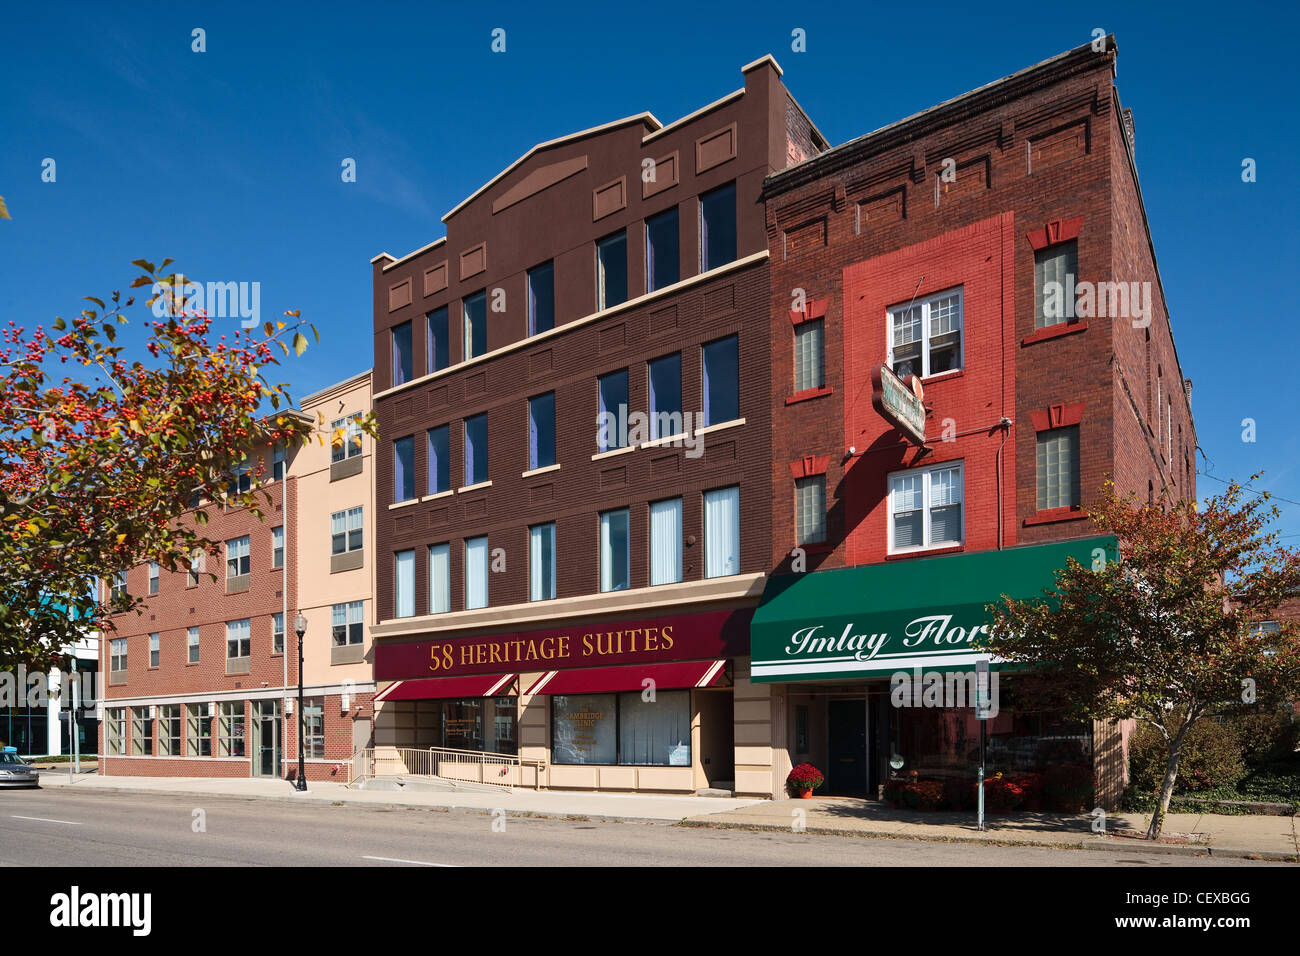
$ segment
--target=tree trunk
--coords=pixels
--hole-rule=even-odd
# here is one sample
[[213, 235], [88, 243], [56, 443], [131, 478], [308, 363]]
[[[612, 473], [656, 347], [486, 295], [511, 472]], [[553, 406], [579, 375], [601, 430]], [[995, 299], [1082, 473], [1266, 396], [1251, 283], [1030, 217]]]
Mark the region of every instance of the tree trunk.
[[1154, 840], [1160, 836], [1168, 810], [1176, 780], [1181, 758], [1181, 750], [1186, 736], [1193, 723], [1189, 719], [1169, 741], [1166, 772], [1155, 811], [1147, 835], [1147, 839]]

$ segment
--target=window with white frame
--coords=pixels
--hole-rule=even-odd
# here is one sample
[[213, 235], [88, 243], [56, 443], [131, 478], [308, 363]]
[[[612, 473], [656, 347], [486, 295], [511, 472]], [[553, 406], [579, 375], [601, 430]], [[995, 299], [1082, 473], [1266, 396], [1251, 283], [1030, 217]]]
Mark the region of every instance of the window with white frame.
[[227, 579], [250, 574], [251, 567], [250, 544], [249, 535], [239, 538], [226, 541], [226, 555]]
[[530, 601], [550, 600], [556, 598], [556, 527], [553, 522], [529, 527], [529, 569]]
[[600, 591], [605, 592], [628, 589], [630, 585], [629, 509], [624, 508], [601, 513], [599, 518], [600, 524]]
[[361, 550], [363, 546], [363, 505], [343, 511], [333, 513], [330, 518], [331, 528], [331, 555], [337, 555]]
[[226, 643], [228, 660], [247, 659], [251, 657], [251, 618], [234, 621], [226, 622]]
[[962, 368], [963, 293], [961, 289], [953, 289], [889, 309], [889, 332], [888, 365], [901, 379], [915, 374], [923, 378]]
[[159, 563], [150, 561], [149, 568], [148, 591], [150, 595], [157, 595], [159, 592]]
[[816, 319], [799, 324], [794, 331], [794, 365], [795, 377], [794, 390], [798, 392], [823, 387], [825, 383], [824, 352], [824, 319]]
[[330, 428], [331, 436], [331, 462], [335, 463], [360, 455], [362, 451], [362, 433], [359, 413], [335, 420], [331, 424]]
[[796, 545], [800, 545], [825, 542], [826, 537], [825, 478], [824, 474], [795, 479], [795, 517]]
[[651, 586], [676, 583], [682, 581], [682, 498], [676, 498], [651, 503], [649, 507], [650, 561], [650, 582]]
[[489, 605], [489, 585], [488, 580], [490, 555], [489, 557], [488, 537], [482, 536], [465, 540], [465, 609], [485, 608]]
[[395, 553], [394, 602], [394, 616], [399, 618], [415, 616], [415, 554], [414, 550], [405, 550]]
[[272, 527], [272, 569], [282, 568], [284, 564], [284, 553], [285, 543], [283, 526]]
[[187, 629], [187, 662], [191, 664], [200, 662], [200, 651], [199, 628], [196, 626], [192, 626]]
[[429, 575], [430, 593], [429, 614], [446, 613], [451, 610], [450, 591], [450, 543], [441, 543], [429, 546]]
[[114, 603], [125, 601], [127, 597], [126, 571], [120, 571], [114, 573], [110, 581], [110, 600]]
[[285, 637], [284, 616], [283, 612], [274, 612], [272, 615], [272, 654], [284, 654]]
[[1079, 425], [1038, 432], [1036, 446], [1037, 509], [1041, 511], [1080, 505], [1079, 440]]
[[127, 638], [115, 638], [110, 640], [110, 672], [126, 672], [128, 665]]
[[364, 617], [362, 600], [333, 605], [331, 611], [332, 641], [334, 647], [340, 647], [363, 644], [363, 621]]
[[160, 666], [160, 633], [151, 633], [149, 636], [149, 668], [156, 668]]
[[948, 463], [924, 469], [914, 469], [889, 476], [889, 549], [891, 553], [937, 547], [960, 545], [963, 541], [963, 469], [960, 463]]
[[705, 576], [710, 577], [734, 575], [740, 573], [740, 490], [738, 486], [704, 492]]

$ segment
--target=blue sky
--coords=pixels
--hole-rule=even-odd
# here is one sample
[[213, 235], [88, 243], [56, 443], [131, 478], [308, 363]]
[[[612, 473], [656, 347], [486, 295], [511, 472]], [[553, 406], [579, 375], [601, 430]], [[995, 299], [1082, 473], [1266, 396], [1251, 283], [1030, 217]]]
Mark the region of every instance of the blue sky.
[[[692, 21], [642, 23], [642, 10], [672, 11], [673, 5], [563, 4], [220, 3], [10, 5], [0, 66], [0, 188], [14, 221], [0, 223], [0, 320], [29, 325], [78, 310], [80, 296], [127, 286], [133, 258], [174, 258], [186, 273], [205, 279], [260, 282], [263, 318], [294, 307], [319, 327], [323, 343], [287, 369], [297, 397], [369, 366], [371, 309], [370, 258], [384, 250], [398, 257], [442, 235], [441, 216], [536, 143], [647, 109], [665, 123], [741, 86], [740, 66], [770, 51], [781, 62], [789, 88], [834, 145], [1089, 40], [1097, 26], [1118, 38], [1120, 98], [1135, 112], [1139, 171], [1184, 373], [1193, 380], [1202, 469], [1222, 478], [1267, 469], [1261, 486], [1300, 502], [1300, 445], [1289, 391], [1300, 346], [1300, 324], [1292, 310], [1298, 246], [1295, 158], [1300, 152], [1295, 112], [1297, 11], [1281, 4], [1196, 5], [1187, 3], [1059, 5], [1039, 2], [1016, 5], [780, 4], [688, 5]], [[1300, 545], [1300, 505], [1283, 504], [1289, 543]], [[341, 182], [340, 162], [356, 158], [357, 183]], [[207, 53], [191, 52], [191, 29], [205, 29]], [[506, 53], [491, 53], [491, 30], [506, 30]], [[807, 52], [791, 52], [793, 29], [806, 30]], [[1257, 182], [1241, 182], [1245, 157], [1257, 162]], [[56, 182], [40, 181], [44, 158], [56, 160]], [[1255, 419], [1257, 442], [1242, 442], [1244, 418]], [[1223, 485], [1203, 478], [1200, 493], [1215, 494]]]

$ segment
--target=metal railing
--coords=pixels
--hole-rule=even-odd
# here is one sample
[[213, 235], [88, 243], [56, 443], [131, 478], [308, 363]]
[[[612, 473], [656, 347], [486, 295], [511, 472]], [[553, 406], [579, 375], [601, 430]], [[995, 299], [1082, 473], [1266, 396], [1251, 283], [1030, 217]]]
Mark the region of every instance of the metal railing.
[[372, 778], [407, 776], [438, 778], [447, 782], [486, 785], [506, 788], [521, 787], [545, 789], [543, 778], [546, 764], [544, 760], [522, 758], [512, 755], [438, 747], [420, 748], [376, 747], [357, 751], [346, 763], [348, 785]]

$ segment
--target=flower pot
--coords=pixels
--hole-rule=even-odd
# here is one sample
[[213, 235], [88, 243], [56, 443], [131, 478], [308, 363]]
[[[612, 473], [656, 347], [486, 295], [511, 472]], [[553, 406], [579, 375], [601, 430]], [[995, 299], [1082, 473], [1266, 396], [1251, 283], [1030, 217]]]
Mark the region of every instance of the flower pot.
[[813, 793], [812, 788], [804, 788], [796, 791], [798, 798], [803, 799], [808, 799], [812, 797]]

